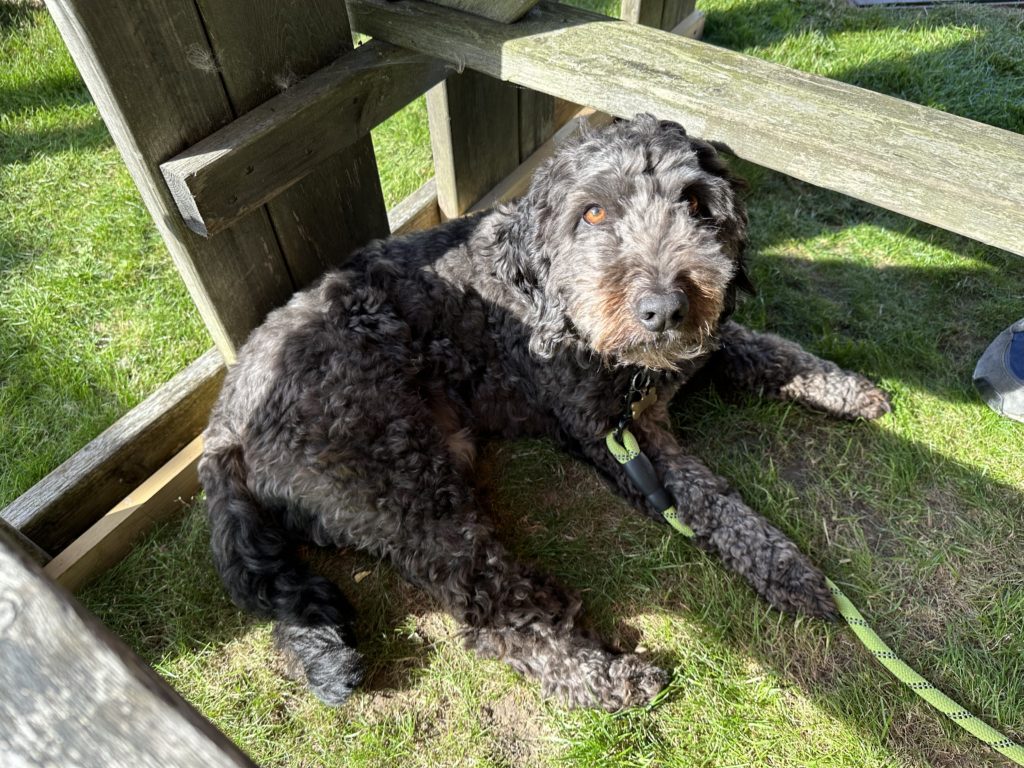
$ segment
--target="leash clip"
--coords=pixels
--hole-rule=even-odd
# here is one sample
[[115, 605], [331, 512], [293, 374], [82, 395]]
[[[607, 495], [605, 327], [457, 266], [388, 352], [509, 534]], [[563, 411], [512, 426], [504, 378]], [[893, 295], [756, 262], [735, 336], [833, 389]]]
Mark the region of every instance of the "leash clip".
[[617, 441], [621, 442], [623, 438], [623, 433], [643, 412], [657, 401], [657, 393], [652, 381], [650, 372], [645, 369], [639, 369], [631, 379], [629, 388], [623, 400], [623, 410], [616, 427], [613, 431]]

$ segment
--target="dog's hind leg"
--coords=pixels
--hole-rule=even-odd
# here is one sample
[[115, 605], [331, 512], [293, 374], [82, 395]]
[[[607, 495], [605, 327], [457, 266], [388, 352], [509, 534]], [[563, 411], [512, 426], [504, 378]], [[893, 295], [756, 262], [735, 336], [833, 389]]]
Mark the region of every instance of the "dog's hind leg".
[[719, 338], [721, 345], [708, 362], [707, 368], [716, 382], [748, 390], [773, 399], [793, 401], [812, 409], [843, 419], [874, 419], [891, 410], [887, 394], [862, 375], [842, 369], [833, 362], [816, 357], [793, 342], [773, 334], [754, 331], [728, 320], [719, 327]]
[[321, 700], [332, 705], [342, 704], [363, 678], [362, 658], [354, 648], [353, 630], [354, 610], [332, 581], [310, 571], [295, 553], [293, 544], [272, 513], [256, 501], [246, 481], [247, 473], [241, 447], [224, 440], [210, 430], [199, 475], [206, 490], [211, 527], [211, 546], [215, 566], [233, 602], [250, 613], [275, 619], [275, 638], [280, 649], [300, 664], [310, 687]]
[[448, 520], [433, 528], [424, 542], [411, 539], [392, 559], [409, 579], [438, 600], [464, 627], [462, 633], [468, 645], [484, 657], [504, 660], [520, 673], [539, 679], [544, 693], [574, 707], [599, 707], [610, 711], [647, 703], [665, 685], [665, 672], [633, 655], [610, 650], [580, 625], [581, 605], [579, 598], [554, 580], [514, 560], [494, 537], [490, 528], [469, 515]]

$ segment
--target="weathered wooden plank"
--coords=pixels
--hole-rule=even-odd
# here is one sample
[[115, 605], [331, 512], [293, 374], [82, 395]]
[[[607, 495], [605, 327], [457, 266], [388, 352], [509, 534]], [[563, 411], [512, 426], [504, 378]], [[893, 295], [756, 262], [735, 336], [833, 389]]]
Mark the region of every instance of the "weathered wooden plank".
[[[692, 134], [725, 143], [741, 158], [1024, 256], [1024, 136], [932, 109], [649, 28], [608, 19], [568, 7], [542, 3], [514, 27], [467, 17], [426, 3], [349, 0], [350, 15], [357, 30], [414, 50], [429, 51], [490, 75], [566, 98], [584, 99], [593, 107], [622, 117], [645, 111], [683, 123]], [[581, 88], [581, 83], [600, 82], [601, 88]]]
[[[520, 160], [518, 105], [519, 100], [517, 87], [472, 70], [451, 77], [427, 93], [427, 107], [435, 169], [438, 205], [445, 220], [462, 215], [492, 187], [517, 167]], [[498, 23], [439, 8], [441, 12], [456, 15], [473, 23], [497, 25]]]
[[191, 0], [151, 0], [142, 12], [135, 0], [105, 0], [101, 4], [84, 0], [49, 0], [47, 5], [151, 214], [216, 344], [229, 360], [237, 347], [271, 307], [283, 302], [294, 290], [267, 215], [255, 212], [214, 240], [204, 240], [186, 228], [159, 172], [159, 164], [233, 119], [234, 115], [217, 71], [199, 15]]
[[535, 171], [544, 161], [553, 155], [557, 147], [577, 134], [581, 127], [581, 121], [585, 121], [591, 128], [597, 128], [610, 122], [612, 118], [608, 115], [585, 107], [577, 113], [576, 117], [565, 124], [518, 167], [478, 201], [469, 211], [485, 210], [503, 201], [507, 201], [520, 196], [526, 192]]
[[481, 16], [502, 23], [514, 22], [527, 13], [540, 0], [428, 0], [437, 4], [461, 11]]
[[441, 222], [440, 212], [438, 206], [435, 179], [431, 178], [418, 189], [389, 211], [389, 224], [392, 234], [404, 234], [436, 226]]
[[0, 516], [50, 553], [57, 553], [68, 545], [121, 499], [202, 431], [224, 376], [223, 360], [216, 350], [211, 349], [0, 512]]
[[[218, 69], [237, 115], [248, 111], [353, 49], [345, 4], [336, 0], [197, 0], [218, 65]], [[322, 162], [318, 168], [269, 202], [266, 208], [296, 287], [302, 287], [329, 267], [342, 262], [351, 251], [373, 238], [388, 235], [387, 215], [369, 135]]]
[[555, 123], [555, 97], [529, 89], [518, 89], [519, 151], [518, 161], [523, 162], [554, 134], [557, 127]]
[[45, 575], [0, 532], [0, 751], [4, 765], [20, 768], [73, 765], [82, 768], [203, 768], [253, 767], [253, 763], [80, 605]]
[[44, 568], [44, 573], [70, 591], [76, 591], [124, 558], [137, 540], [156, 525], [180, 511], [199, 490], [197, 466], [202, 454], [202, 437], [198, 436], [55, 557]]
[[45, 566], [51, 559], [50, 555], [0, 516], [0, 531], [3, 531], [12, 542], [16, 543], [19, 548], [34, 562], [38, 565]]
[[656, 28], [660, 28], [663, 14], [665, 0], [622, 0], [620, 14], [620, 18], [624, 21]]
[[662, 17], [658, 28], [664, 30], [674, 30], [676, 26], [695, 10], [695, 0], [664, 0]]
[[300, 180], [342, 149], [363, 137], [375, 126], [444, 78], [450, 66], [430, 57], [371, 41], [277, 95], [159, 167], [189, 228], [204, 236], [220, 231]]

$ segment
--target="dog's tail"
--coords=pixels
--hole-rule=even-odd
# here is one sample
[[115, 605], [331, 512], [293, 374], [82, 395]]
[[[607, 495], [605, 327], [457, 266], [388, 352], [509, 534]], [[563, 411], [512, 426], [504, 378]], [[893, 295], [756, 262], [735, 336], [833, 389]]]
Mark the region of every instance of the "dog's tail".
[[301, 664], [310, 687], [326, 704], [341, 704], [362, 680], [361, 658], [353, 646], [353, 610], [336, 585], [327, 579], [314, 573], [301, 561], [280, 522], [259, 504], [246, 483], [248, 474], [242, 447], [235, 443], [206, 450], [199, 466], [199, 476], [206, 492], [211, 531], [211, 547], [215, 566], [232, 601], [244, 610], [276, 621], [275, 637], [280, 648]]

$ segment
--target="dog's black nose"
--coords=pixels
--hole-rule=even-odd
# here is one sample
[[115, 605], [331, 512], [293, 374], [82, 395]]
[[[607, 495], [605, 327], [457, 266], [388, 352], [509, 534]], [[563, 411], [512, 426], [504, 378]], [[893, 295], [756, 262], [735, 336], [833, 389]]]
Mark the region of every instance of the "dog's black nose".
[[649, 331], [659, 333], [672, 329], [682, 324], [686, 317], [688, 309], [688, 301], [686, 295], [681, 291], [676, 290], [668, 293], [654, 293], [645, 295], [638, 300], [635, 307], [637, 316], [641, 324]]

